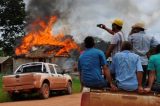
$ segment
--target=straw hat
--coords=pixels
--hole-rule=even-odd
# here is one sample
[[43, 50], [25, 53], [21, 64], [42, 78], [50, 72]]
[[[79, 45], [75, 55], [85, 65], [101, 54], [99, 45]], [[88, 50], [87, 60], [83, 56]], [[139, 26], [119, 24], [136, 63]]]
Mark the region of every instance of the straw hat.
[[145, 24], [142, 22], [140, 22], [135, 24], [131, 27], [134, 28], [141, 28], [145, 29]]

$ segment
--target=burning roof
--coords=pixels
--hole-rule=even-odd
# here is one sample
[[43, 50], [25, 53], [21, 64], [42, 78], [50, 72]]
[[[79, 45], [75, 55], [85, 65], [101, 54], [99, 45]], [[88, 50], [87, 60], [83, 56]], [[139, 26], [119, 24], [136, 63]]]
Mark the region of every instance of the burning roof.
[[[40, 46], [36, 46], [32, 47], [32, 49], [29, 53], [25, 54], [25, 57], [28, 58], [51, 58], [55, 56], [56, 56], [57, 52], [64, 47], [59, 46], [49, 45], [42, 45]], [[63, 56], [62, 54], [58, 56], [60, 56], [69, 57], [69, 53], [65, 52], [67, 53], [63, 53]]]
[[48, 23], [44, 21], [40, 20], [35, 21], [32, 25], [32, 27], [35, 29], [36, 27], [36, 30], [34, 30], [31, 31], [26, 35], [24, 37], [21, 44], [16, 48], [15, 53], [17, 56], [24, 55], [27, 57], [30, 57], [42, 53], [40, 56], [51, 55], [58, 56], [62, 56], [68, 54], [71, 50], [75, 49], [79, 49], [78, 45], [77, 45], [71, 37], [65, 37], [63, 33], [61, 32], [60, 34], [56, 35], [52, 34], [52, 27], [55, 22], [56, 22], [57, 18], [56, 16], [52, 16], [48, 22]]

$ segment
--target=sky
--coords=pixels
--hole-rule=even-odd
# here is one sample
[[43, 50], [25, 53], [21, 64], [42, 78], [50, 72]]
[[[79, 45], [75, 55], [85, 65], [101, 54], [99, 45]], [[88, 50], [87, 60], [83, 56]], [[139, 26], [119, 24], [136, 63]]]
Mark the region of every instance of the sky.
[[[26, 10], [32, 11], [31, 12], [33, 17], [34, 14], [36, 18], [38, 15], [43, 16], [47, 13], [51, 15], [56, 9], [60, 15], [61, 16], [55, 26], [53, 27], [56, 34], [62, 28], [67, 27], [67, 33], [73, 35], [73, 38], [78, 42], [82, 42], [85, 37], [89, 35], [91, 36], [95, 36], [101, 38], [106, 41], [110, 41], [111, 37], [107, 32], [103, 30], [96, 27], [96, 25], [102, 23], [111, 28], [111, 24], [114, 19], [119, 18], [123, 19], [124, 21], [123, 31], [127, 37], [132, 25], [137, 22], [144, 22], [146, 25], [147, 33], [151, 35], [151, 36], [155, 36], [159, 41], [160, 43], [160, 19], [159, 21], [160, 13], [160, 0], [40, 0], [42, 1], [36, 0], [23, 0], [26, 4]], [[50, 5], [53, 4], [55, 5]], [[48, 7], [51, 6], [50, 8]], [[35, 10], [32, 9], [34, 8]], [[44, 12], [43, 10], [44, 7]], [[37, 10], [40, 9], [42, 10]]]

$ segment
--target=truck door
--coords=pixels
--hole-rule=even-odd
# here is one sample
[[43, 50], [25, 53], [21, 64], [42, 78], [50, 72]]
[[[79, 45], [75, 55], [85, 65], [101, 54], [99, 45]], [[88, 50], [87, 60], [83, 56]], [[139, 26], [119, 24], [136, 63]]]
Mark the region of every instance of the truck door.
[[50, 86], [51, 84], [51, 89], [57, 89], [58, 87], [58, 80], [57, 82], [58, 77], [54, 69], [53, 65], [48, 65], [51, 73], [51, 82]]
[[49, 67], [51, 74], [51, 89], [59, 89], [63, 88], [63, 77], [58, 74], [57, 74], [56, 70], [53, 65], [50, 64]]
[[58, 82], [60, 87], [62, 88], [66, 87], [67, 81], [66, 83], [66, 79], [63, 74], [64, 70], [63, 72], [62, 68], [60, 68], [60, 67], [56, 65], [57, 66], [54, 66], [55, 69], [57, 73], [58, 77]]

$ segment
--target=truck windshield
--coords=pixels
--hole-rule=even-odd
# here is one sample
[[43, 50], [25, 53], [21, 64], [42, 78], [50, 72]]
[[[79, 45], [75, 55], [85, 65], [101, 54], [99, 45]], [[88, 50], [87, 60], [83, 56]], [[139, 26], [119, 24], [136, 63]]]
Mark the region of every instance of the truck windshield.
[[22, 73], [26, 73], [35, 72], [42, 72], [42, 65], [33, 65], [31, 66], [27, 66], [23, 67], [23, 69]]

